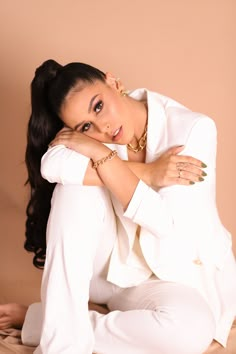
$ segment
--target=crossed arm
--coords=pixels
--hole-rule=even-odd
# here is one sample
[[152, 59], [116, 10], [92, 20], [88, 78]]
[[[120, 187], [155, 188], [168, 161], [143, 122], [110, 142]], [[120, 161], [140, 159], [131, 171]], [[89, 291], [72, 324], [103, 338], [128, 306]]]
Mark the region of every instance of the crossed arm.
[[[79, 133], [67, 129], [63, 129], [50, 144], [51, 148], [47, 152], [42, 159], [41, 172], [44, 178], [50, 181], [65, 184], [80, 184], [101, 186], [105, 184], [116, 195], [114, 188], [120, 187], [121, 180], [130, 182], [125, 184], [128, 189], [130, 185], [130, 191], [123, 187], [126, 196], [124, 201], [118, 197], [123, 205], [127, 205], [140, 179], [148, 185], [157, 189], [177, 184], [180, 185], [189, 185], [203, 180], [205, 173], [202, 169], [204, 165], [202, 161], [191, 156], [178, 155], [184, 150], [183, 146], [170, 148], [157, 159], [150, 163], [141, 163], [129, 161], [122, 161], [118, 158], [101, 166], [96, 170], [92, 168], [92, 160], [96, 161], [108, 155], [111, 150], [104, 145]], [[177, 167], [180, 162], [182, 166], [181, 178], [179, 178], [179, 173]], [[111, 180], [111, 170], [113, 177]]]

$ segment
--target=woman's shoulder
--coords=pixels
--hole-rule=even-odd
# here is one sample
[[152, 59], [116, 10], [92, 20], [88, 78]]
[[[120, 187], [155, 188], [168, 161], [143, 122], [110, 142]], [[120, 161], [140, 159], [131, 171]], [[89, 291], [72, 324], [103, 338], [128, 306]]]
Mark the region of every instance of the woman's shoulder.
[[154, 131], [158, 129], [163, 131], [167, 134], [166, 138], [174, 141], [177, 135], [182, 140], [188, 137], [191, 132], [197, 131], [198, 133], [202, 131], [206, 132], [207, 131], [211, 132], [216, 131], [216, 128], [214, 120], [205, 114], [198, 112], [192, 110], [176, 100], [172, 98], [154, 91], [149, 90], [145, 88], [137, 89], [131, 92], [131, 97], [139, 100], [145, 98], [147, 99], [149, 115], [148, 115], [149, 123], [152, 127]]
[[207, 115], [200, 112], [191, 111], [191, 110], [185, 107], [178, 107], [170, 106], [165, 108], [166, 118], [166, 122], [168, 126], [170, 129], [179, 127], [183, 129], [191, 129], [196, 125], [204, 126], [215, 127], [215, 123], [213, 119], [208, 116]]
[[163, 117], [162, 121], [165, 127], [164, 130], [166, 133], [166, 138], [171, 144], [174, 142], [186, 142], [189, 137], [193, 134], [199, 137], [207, 134], [212, 135], [216, 135], [216, 126], [214, 120], [205, 114], [198, 112], [193, 111], [177, 101], [169, 97], [160, 94], [155, 92], [148, 92], [149, 100], [152, 106], [152, 109], [156, 107], [156, 111], [162, 112]]
[[196, 126], [200, 129], [206, 129], [215, 130], [216, 126], [214, 120], [207, 115], [203, 113], [194, 111], [175, 100], [169, 97], [160, 94], [155, 92], [150, 92], [154, 100], [156, 99], [162, 106], [164, 111], [167, 128], [168, 129], [176, 131], [177, 128], [183, 132], [191, 130]]

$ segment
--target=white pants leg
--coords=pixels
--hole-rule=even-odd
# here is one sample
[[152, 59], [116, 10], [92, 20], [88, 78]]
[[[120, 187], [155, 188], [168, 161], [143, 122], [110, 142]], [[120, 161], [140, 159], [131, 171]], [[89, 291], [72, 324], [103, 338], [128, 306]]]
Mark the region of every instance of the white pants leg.
[[[52, 205], [47, 228], [47, 251], [41, 291], [43, 320], [40, 344], [35, 353], [57, 354], [62, 353], [74, 354], [76, 353], [91, 354], [94, 347], [94, 337], [88, 310], [88, 306], [90, 282], [94, 271], [94, 261], [98, 246], [102, 249], [102, 257], [97, 272], [99, 273], [108, 262], [116, 235], [116, 226], [114, 214], [109, 195], [105, 188], [80, 186], [76, 185], [57, 185], [52, 198]], [[23, 329], [23, 339], [26, 333]]]
[[[94, 353], [105, 354], [118, 354], [122, 353], [131, 354], [201, 354], [207, 349], [213, 338], [215, 331], [215, 325], [214, 320], [208, 306], [199, 294], [194, 290], [178, 284], [153, 279], [138, 286], [126, 289], [122, 289], [111, 298], [108, 305], [112, 312], [106, 315], [102, 315], [94, 311], [90, 311], [90, 319], [93, 327], [95, 339], [94, 348]], [[40, 303], [33, 305], [29, 308], [24, 326], [24, 343], [30, 345], [38, 345], [40, 338], [40, 328], [42, 320], [42, 308]]]
[[[108, 194], [104, 188], [71, 186], [58, 186], [54, 194], [48, 229], [48, 239], [47, 260], [43, 277], [42, 294], [43, 306], [40, 310], [40, 304], [32, 305], [28, 311], [22, 333], [22, 339], [25, 344], [38, 344], [40, 327], [43, 322], [42, 328], [41, 343], [35, 353], [55, 354], [66, 353], [91, 354], [93, 350], [100, 354], [200, 354], [205, 350], [212, 340], [214, 333], [214, 322], [211, 312], [202, 297], [195, 291], [184, 286], [155, 279], [151, 279], [136, 287], [120, 289], [105, 280], [109, 258], [116, 235], [116, 228], [114, 215]], [[87, 312], [87, 303], [89, 296], [89, 285], [91, 298], [98, 303], [107, 303], [112, 312], [106, 315], [101, 315], [94, 311]], [[33, 325], [35, 321], [39, 323], [38, 327]]]
[[138, 286], [121, 290], [112, 296], [107, 305], [112, 312], [107, 315], [102, 315], [93, 311], [90, 316], [94, 331], [95, 337], [95, 353], [104, 354], [118, 354], [122, 353], [131, 354], [201, 354], [206, 350], [212, 341], [215, 333], [215, 322], [212, 314], [207, 304], [200, 294], [195, 290], [180, 284], [162, 281], [153, 276], [151, 279], [143, 283]]

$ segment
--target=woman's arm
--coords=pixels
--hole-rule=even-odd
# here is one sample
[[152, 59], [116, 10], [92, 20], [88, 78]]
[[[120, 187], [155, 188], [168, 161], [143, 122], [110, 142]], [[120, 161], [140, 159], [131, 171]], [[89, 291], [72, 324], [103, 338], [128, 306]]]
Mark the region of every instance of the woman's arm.
[[[140, 235], [142, 241], [146, 237], [160, 240], [161, 244], [160, 248], [154, 250], [157, 254], [160, 249], [157, 259], [164, 265], [174, 259], [179, 263], [182, 257], [190, 257], [193, 262], [198, 260], [191, 257], [200, 257], [200, 261], [222, 266], [222, 261], [227, 253], [231, 244], [230, 234], [224, 229], [217, 212], [215, 196], [216, 139], [217, 135], [215, 124], [209, 117], [202, 117], [193, 126], [187, 140], [184, 153], [206, 162], [207, 166], [207, 175], [204, 181], [189, 187], [185, 185], [178, 185], [161, 188], [158, 192], [138, 178], [120, 159], [116, 157], [98, 167], [98, 173], [106, 186], [119, 201], [125, 210], [124, 215], [143, 228], [146, 232]], [[107, 155], [102, 154], [99, 159]]]
[[[138, 184], [139, 180], [142, 176], [138, 176], [121, 160], [117, 156], [110, 161], [109, 161], [104, 164], [100, 164], [96, 170], [101, 180], [120, 202], [125, 210], [128, 205]], [[85, 135], [78, 132], [67, 129], [63, 129], [55, 138], [51, 143], [52, 146], [63, 144], [70, 149], [74, 150], [86, 156], [94, 161], [97, 161], [108, 156], [111, 150], [103, 144]], [[169, 160], [173, 155], [176, 159], [181, 157], [174, 156], [173, 151], [169, 151], [159, 160], [168, 162], [167, 167], [169, 164]], [[136, 164], [132, 164], [142, 175], [143, 170]], [[176, 167], [176, 163], [171, 163]], [[73, 169], [77, 169], [75, 165]], [[176, 169], [174, 173], [177, 173]]]
[[[203, 173], [202, 168], [202, 162], [190, 156], [182, 156], [178, 155], [183, 149], [183, 147], [175, 147], [170, 149], [159, 157], [156, 161], [147, 164], [128, 161], [124, 161], [124, 162], [136, 176], [150, 186], [157, 188], [168, 186], [175, 184], [182, 184], [189, 185], [190, 181], [194, 182], [198, 182]], [[42, 158], [41, 163], [41, 175], [47, 180], [52, 183], [88, 185], [100, 186], [104, 185], [99, 175], [96, 170], [92, 168], [92, 164], [90, 158], [83, 155], [76, 151], [72, 150], [61, 144], [49, 148]], [[183, 178], [178, 178], [178, 173], [176, 169], [176, 164], [179, 162], [188, 163], [188, 170]]]
[[89, 172], [89, 179], [95, 183], [92, 185], [102, 185], [102, 183], [96, 172], [97, 171], [92, 171], [90, 160], [91, 159], [73, 150], [68, 148], [62, 144], [51, 146], [43, 156], [41, 160], [41, 174], [43, 178], [47, 180], [51, 183], [59, 183], [64, 185], [69, 184], [75, 184], [82, 185], [87, 169]]
[[[183, 150], [184, 150], [184, 146], [170, 147], [166, 152], [162, 153], [155, 161], [148, 163], [140, 163], [128, 161], [126, 162], [131, 170], [143, 181], [149, 186], [158, 189], [169, 186], [174, 185], [191, 185], [197, 182], [201, 182], [206, 175], [203, 169], [206, 165], [201, 161], [191, 156], [184, 155], [180, 155]], [[181, 167], [181, 175], [180, 177], [178, 167], [179, 163]]]
[[[178, 185], [170, 187], [162, 188], [158, 193], [142, 181], [117, 157], [99, 167], [97, 171], [100, 178], [122, 204], [124, 208], [128, 207], [124, 215], [159, 237], [169, 235], [175, 231], [180, 219], [185, 221], [185, 225], [188, 225], [190, 221], [196, 224], [196, 217], [202, 220], [207, 218], [210, 214], [204, 209], [207, 208], [215, 213], [215, 170], [216, 148], [216, 130], [214, 122], [210, 118], [204, 117], [197, 121], [193, 127], [185, 146], [184, 153], [206, 163], [208, 175], [204, 181], [189, 187]], [[91, 158], [95, 161], [108, 155], [110, 151], [107, 147], [100, 143], [95, 141], [91, 142], [92, 139], [77, 133], [76, 138], [61, 137], [55, 143], [65, 143], [69, 148], [74, 149]], [[79, 144], [74, 143], [76, 139], [80, 140]]]
[[[140, 182], [126, 211], [125, 216], [131, 219], [136, 223], [141, 225], [154, 234], [160, 237], [169, 236], [179, 228], [183, 234], [186, 229], [190, 233], [207, 234], [213, 222], [217, 216], [215, 201], [215, 175], [216, 153], [216, 128], [214, 122], [209, 118], [205, 117], [196, 122], [185, 145], [185, 149], [182, 153], [193, 156], [207, 164], [206, 170], [207, 174], [203, 182], [188, 187], [179, 185], [163, 188], [158, 193], [141, 181]], [[168, 214], [171, 219], [171, 224], [169, 218], [167, 218]], [[169, 219], [169, 223], [165, 222]]]

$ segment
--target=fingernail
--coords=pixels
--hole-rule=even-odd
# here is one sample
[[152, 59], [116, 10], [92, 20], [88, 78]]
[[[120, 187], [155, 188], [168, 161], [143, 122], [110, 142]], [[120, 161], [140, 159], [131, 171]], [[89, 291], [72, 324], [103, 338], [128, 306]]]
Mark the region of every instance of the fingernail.
[[202, 174], [202, 176], [207, 176], [207, 173], [203, 171]]
[[204, 168], [208, 167], [207, 166], [207, 165], [203, 163], [200, 165]]
[[204, 181], [204, 178], [200, 177], [199, 176], [199, 181]]
[[188, 183], [192, 185], [196, 183], [192, 181], [190, 181], [190, 182]]

